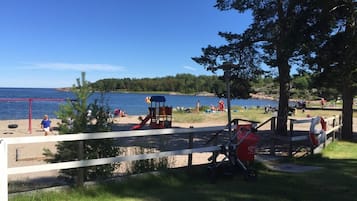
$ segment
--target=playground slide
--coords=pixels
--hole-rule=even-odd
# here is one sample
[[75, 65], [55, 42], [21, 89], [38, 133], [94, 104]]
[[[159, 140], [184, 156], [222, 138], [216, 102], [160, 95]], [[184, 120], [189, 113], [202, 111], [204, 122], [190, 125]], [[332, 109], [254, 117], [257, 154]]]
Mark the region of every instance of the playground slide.
[[130, 129], [135, 130], [141, 129], [150, 119], [152, 117], [149, 115], [147, 115], [142, 121], [140, 124], [135, 125]]

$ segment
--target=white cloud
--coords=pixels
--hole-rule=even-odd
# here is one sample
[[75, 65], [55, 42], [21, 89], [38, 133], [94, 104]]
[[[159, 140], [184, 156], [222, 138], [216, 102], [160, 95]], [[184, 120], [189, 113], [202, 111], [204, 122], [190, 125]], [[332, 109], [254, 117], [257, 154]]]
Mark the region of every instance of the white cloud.
[[189, 66], [185, 66], [182, 68], [192, 71], [196, 71], [197, 69], [193, 67]]
[[31, 64], [26, 68], [31, 69], [37, 69], [56, 70], [66, 70], [83, 71], [87, 72], [92, 71], [100, 71], [113, 72], [124, 71], [125, 69], [124, 67], [120, 66], [113, 65], [107, 64], [85, 64], [67, 63], [33, 63], [35, 64]]

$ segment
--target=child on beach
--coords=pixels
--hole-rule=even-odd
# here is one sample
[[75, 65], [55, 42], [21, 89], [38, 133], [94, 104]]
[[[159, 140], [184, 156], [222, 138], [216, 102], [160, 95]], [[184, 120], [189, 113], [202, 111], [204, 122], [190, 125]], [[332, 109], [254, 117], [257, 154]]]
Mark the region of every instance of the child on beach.
[[45, 132], [45, 136], [46, 136], [50, 133], [51, 129], [51, 121], [49, 119], [48, 115], [44, 115], [43, 120], [41, 122], [41, 127]]

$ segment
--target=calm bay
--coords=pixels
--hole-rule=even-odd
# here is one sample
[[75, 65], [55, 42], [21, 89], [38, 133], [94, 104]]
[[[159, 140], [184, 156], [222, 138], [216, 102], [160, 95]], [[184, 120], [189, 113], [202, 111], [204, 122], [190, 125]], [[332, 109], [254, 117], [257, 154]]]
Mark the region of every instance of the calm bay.
[[[0, 120], [13, 119], [26, 119], [29, 115], [29, 103], [28, 99], [33, 98], [31, 104], [32, 114], [32, 118], [42, 118], [43, 114], [47, 114], [52, 118], [56, 117], [55, 112], [59, 110], [59, 105], [65, 103], [64, 99], [73, 99], [74, 95], [70, 92], [65, 92], [50, 88], [0, 88]], [[125, 111], [129, 115], [146, 115], [150, 104], [145, 103], [145, 98], [154, 95], [149, 93], [124, 93], [110, 92], [104, 94], [104, 102], [109, 106], [112, 111], [117, 108]], [[181, 95], [161, 94], [154, 94], [157, 95], [163, 95], [166, 99], [165, 105], [175, 108], [179, 107], [188, 108], [194, 108], [197, 102], [200, 101], [201, 106], [208, 106], [212, 105], [217, 106], [219, 100], [223, 100], [226, 104], [226, 99], [220, 99], [216, 97], [204, 96]], [[271, 106], [275, 107], [278, 105], [278, 101], [259, 99], [234, 99], [230, 102], [232, 106], [250, 107], [260, 107]], [[100, 98], [101, 94], [99, 93], [94, 93], [89, 100], [91, 103], [95, 98]]]

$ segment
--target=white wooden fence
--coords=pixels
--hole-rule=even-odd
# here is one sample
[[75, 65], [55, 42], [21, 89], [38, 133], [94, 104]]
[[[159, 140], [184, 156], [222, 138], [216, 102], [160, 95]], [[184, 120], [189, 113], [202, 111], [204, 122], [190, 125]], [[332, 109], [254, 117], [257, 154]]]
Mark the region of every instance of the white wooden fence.
[[[326, 122], [327, 130], [325, 131], [326, 133], [326, 135], [333, 134], [331, 137], [333, 138], [333, 141], [336, 137], [336, 131], [342, 128], [342, 123], [341, 116], [333, 116], [325, 119], [323, 120]], [[292, 141], [297, 141], [306, 140], [308, 139], [308, 135], [302, 136], [295, 136], [293, 135], [294, 129], [294, 125], [298, 124], [302, 124], [307, 123], [311, 124], [311, 118], [307, 118], [309, 119], [299, 119], [301, 120], [295, 119], [290, 119], [290, 136], [292, 137]]]
[[309, 132], [308, 131], [303, 134], [305, 135], [295, 135], [294, 125], [301, 124], [305, 124], [307, 123], [311, 125], [312, 118], [302, 119], [290, 119], [290, 123], [289, 136], [288, 135], [289, 141], [289, 156], [292, 157], [292, 153], [293, 151], [292, 147], [294, 142], [303, 141], [309, 141], [310, 143], [310, 150], [311, 154], [317, 153], [321, 152], [322, 148], [324, 148], [328, 142], [327, 139], [331, 139], [333, 142], [336, 138], [336, 133], [340, 133], [340, 131], [342, 127], [342, 121], [341, 116], [337, 115], [339, 116], [334, 116], [323, 119], [326, 123], [326, 128], [327, 130], [325, 132], [326, 138], [323, 143], [315, 147], [312, 143], [309, 136]]
[[[192, 146], [188, 145], [190, 148], [178, 150], [127, 156], [119, 156], [115, 157], [65, 162], [19, 167], [8, 168], [8, 145], [21, 144], [51, 142], [80, 141], [99, 139], [131, 137], [147, 136], [170, 135], [179, 135], [183, 134], [186, 135], [190, 134], [189, 144], [193, 142], [192, 135], [207, 133], [218, 133], [227, 127], [221, 126], [219, 127], [191, 128], [173, 128], [148, 130], [125, 131], [79, 134], [73, 134], [50, 136], [36, 136], [24, 137], [2, 138], [0, 140], [0, 201], [8, 201], [8, 175], [10, 175], [54, 170], [77, 168], [108, 164], [127, 161], [150, 159], [176, 155], [189, 155], [189, 160], [192, 159], [192, 153], [212, 152], [220, 150], [219, 146], [211, 146], [196, 148], [192, 148]], [[342, 127], [340, 116], [325, 119], [328, 123], [327, 135], [332, 133], [332, 139], [336, 138], [334, 133]], [[308, 131], [305, 136], [294, 136], [292, 132], [289, 137], [290, 144], [291, 142], [308, 139]], [[306, 119], [302, 120], [291, 120], [290, 130], [293, 131], [293, 124], [307, 123], [311, 122], [311, 119]], [[275, 128], [274, 124], [271, 128]], [[275, 150], [273, 145], [272, 150]]]
[[[289, 143], [289, 148], [288, 153], [291, 158], [293, 154], [293, 144], [297, 142], [305, 141], [310, 143], [310, 149], [312, 154], [320, 152], [322, 148], [326, 147], [326, 141], [317, 147], [314, 147], [310, 140], [309, 135], [309, 128], [311, 124], [312, 118], [300, 119], [289, 119], [290, 123], [288, 123], [289, 128], [288, 135], [283, 136], [276, 133], [276, 117], [272, 117], [272, 118], [261, 124], [259, 127], [265, 124], [270, 121], [271, 123], [271, 130], [274, 133], [270, 136], [272, 140], [271, 141], [270, 154], [274, 156], [276, 151], [275, 147], [278, 142]], [[341, 137], [335, 135], [341, 133], [342, 123], [342, 119], [340, 115], [337, 116], [334, 116], [323, 119], [326, 123], [327, 129], [325, 132], [328, 139], [334, 141], [336, 137], [339, 138]], [[306, 130], [295, 129], [294, 126], [299, 124], [308, 124], [305, 129]]]
[[188, 128], [173, 128], [149, 130], [125, 131], [112, 132], [77, 134], [73, 134], [50, 136], [42, 136], [20, 137], [4, 138], [0, 139], [0, 201], [8, 201], [8, 175], [28, 173], [55, 170], [76, 168], [100, 165], [108, 164], [126, 161], [130, 161], [148, 159], [177, 155], [189, 155], [193, 153], [211, 152], [219, 150], [219, 146], [211, 146], [196, 148], [191, 148], [171, 151], [127, 156], [119, 156], [115, 157], [86, 160], [75, 161], [55, 163], [47, 164], [8, 168], [8, 145], [21, 144], [51, 142], [78, 141], [101, 139], [131, 137], [147, 136], [181, 134], [217, 133], [225, 128], [223, 127]]

